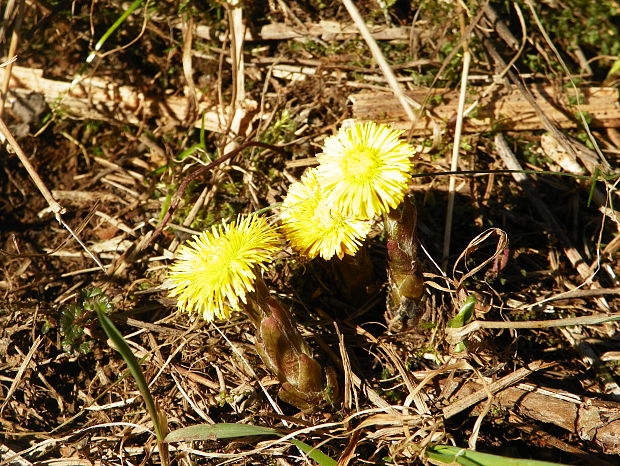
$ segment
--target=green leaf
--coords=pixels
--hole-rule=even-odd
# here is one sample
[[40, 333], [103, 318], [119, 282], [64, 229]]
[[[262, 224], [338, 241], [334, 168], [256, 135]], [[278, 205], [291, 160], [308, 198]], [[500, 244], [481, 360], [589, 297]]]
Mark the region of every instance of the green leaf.
[[461, 308], [457, 314], [447, 323], [447, 327], [452, 328], [458, 328], [462, 327], [471, 321], [474, 312], [476, 301], [476, 296], [470, 295], [463, 304]]
[[[193, 441], [209, 441], [220, 439], [227, 439], [240, 437], [263, 436], [272, 436], [283, 437], [283, 434], [274, 429], [266, 427], [241, 424], [227, 423], [221, 423], [219, 424], [205, 424], [186, 427], [170, 432], [165, 438], [164, 442]], [[333, 459], [315, 448], [305, 443], [295, 439], [287, 439], [290, 443], [294, 445], [306, 454], [312, 459], [322, 466], [336, 466], [337, 462]]]
[[459, 464], [465, 466], [561, 466], [560, 463], [506, 457], [484, 453], [462, 448], [444, 445], [435, 445], [427, 448], [425, 454], [428, 458], [436, 462], [447, 464]]
[[250, 436], [263, 436], [267, 435], [272, 436], [282, 436], [278, 432], [271, 428], [244, 424], [228, 423], [222, 423], [218, 424], [204, 424], [191, 426], [175, 430], [169, 433], [165, 439], [166, 442], [190, 441], [210, 441], [220, 439], [226, 439]]
[[295, 439], [288, 439], [291, 443], [301, 450], [321, 466], [337, 466], [337, 461], [323, 453], [319, 450], [302, 442]]

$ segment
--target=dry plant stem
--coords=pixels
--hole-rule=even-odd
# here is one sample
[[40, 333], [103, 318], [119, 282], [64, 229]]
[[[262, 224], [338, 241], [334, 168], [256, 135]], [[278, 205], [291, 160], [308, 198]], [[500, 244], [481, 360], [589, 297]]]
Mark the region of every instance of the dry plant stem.
[[498, 77], [503, 79], [505, 75], [512, 67], [522, 52], [524, 47], [527, 42], [527, 32], [524, 17], [518, 4], [514, 3], [514, 7], [520, 22], [523, 35], [521, 45], [519, 45], [519, 42], [502, 19], [497, 14], [493, 7], [487, 3], [483, 9], [485, 15], [495, 29], [499, 37], [503, 39], [510, 48], [517, 49], [519, 50], [510, 61], [498, 75]]
[[[182, 222], [181, 227], [190, 227], [192, 223], [201, 210], [208, 202], [209, 194], [214, 195], [215, 186], [205, 186], [194, 204], [187, 215]], [[180, 238], [176, 237], [175, 238], [168, 247], [168, 251], [173, 251], [177, 248], [180, 243]], [[218, 178], [216, 175], [215, 179], [216, 183]]]
[[415, 326], [421, 317], [419, 306], [424, 292], [424, 281], [421, 270], [418, 249], [418, 238], [416, 228], [417, 213], [413, 199], [408, 195], [398, 208], [391, 210], [384, 215], [384, 226], [387, 237], [386, 247], [387, 251], [388, 286], [389, 285], [386, 315], [389, 330], [400, 331]]
[[596, 296], [609, 295], [620, 295], [620, 287], [615, 288], [604, 288], [584, 290], [578, 289], [564, 292], [544, 299], [538, 302], [525, 306], [525, 309], [543, 305], [547, 302], [559, 300], [584, 298]]
[[[463, 124], [465, 103], [467, 88], [467, 82], [469, 74], [469, 68], [471, 60], [471, 54], [467, 46], [467, 42], [464, 43], [463, 62], [460, 89], [457, 111], [457, 115], [451, 162], [451, 171], [455, 172], [458, 168], [458, 160]], [[444, 232], [444, 236], [442, 256], [442, 265], [444, 270], [446, 269], [448, 262], [450, 247], [455, 196], [456, 177], [451, 174], [449, 182], [448, 202], [447, 206]]]
[[[24, 0], [19, 0], [18, 11], [17, 15], [15, 19], [8, 54], [5, 56], [11, 57], [15, 56], [20, 36], [19, 29], [20, 31], [24, 10]], [[9, 84], [14, 61], [10, 61], [7, 65], [2, 86], [2, 92], [0, 106], [0, 119], [3, 115], [5, 106], [8, 95]]]
[[348, 354], [344, 336], [340, 330], [338, 323], [334, 321], [334, 325], [337, 336], [338, 337], [339, 345], [340, 358], [342, 362], [342, 367], [344, 375], [344, 381], [342, 391], [343, 407], [347, 410], [352, 410], [355, 403], [355, 410], [359, 410], [359, 401], [356, 393], [353, 389], [352, 377], [354, 376], [349, 356]]
[[243, 15], [242, 2], [239, 0], [230, 0], [227, 2], [230, 6], [229, 15], [229, 23], [231, 34], [231, 56], [233, 69], [232, 70], [234, 78], [233, 97], [235, 104], [241, 103], [245, 98], [245, 80], [243, 51], [244, 35]]
[[24, 359], [16, 375], [13, 380], [11, 385], [0, 408], [0, 416], [1, 416], [6, 406], [15, 392], [26, 370], [30, 364], [39, 346], [43, 341], [41, 336], [38, 336], [32, 345]]
[[12, 466], [33, 466], [33, 463], [25, 459], [21, 454], [21, 452], [17, 453], [5, 445], [0, 444], [0, 458], [4, 461], [0, 464], [9, 464]]
[[[451, 162], [451, 171], [455, 172], [458, 168], [458, 159], [463, 125], [465, 101], [467, 89], [467, 82], [471, 58], [471, 54], [467, 45], [467, 38], [464, 37], [465, 41], [463, 45], [464, 50], [462, 72], [455, 130]], [[452, 174], [449, 179], [448, 198], [444, 231], [444, 236], [442, 256], [442, 264], [444, 271], [447, 267], [449, 256], [451, 237], [455, 195], [456, 177]], [[461, 8], [460, 15], [462, 30], [464, 30], [464, 21], [463, 17], [464, 13]]]
[[329, 367], [324, 368], [312, 357], [309, 347], [296, 326], [294, 316], [280, 301], [270, 294], [263, 280], [259, 278], [255, 283], [255, 290], [248, 298], [244, 309], [256, 328], [256, 349], [266, 366], [280, 381], [282, 385], [278, 395], [284, 401], [305, 411], [312, 411], [326, 402], [331, 402], [338, 398], [338, 386], [334, 370]]
[[192, 54], [191, 55], [192, 45], [192, 40], [194, 32], [194, 28], [193, 17], [190, 17], [183, 25], [183, 44], [182, 63], [183, 73], [188, 86], [189, 96], [188, 119], [191, 123], [196, 120], [196, 115], [198, 107], [198, 101], [195, 83], [193, 77]]
[[[412, 397], [416, 404], [416, 407], [420, 413], [429, 414], [430, 410], [419, 394], [420, 389], [420, 385], [416, 385], [410, 372], [406, 369], [402, 360], [389, 343], [387, 343], [380, 341], [364, 329], [358, 325], [352, 327], [358, 335], [364, 336], [371, 344], [375, 345], [385, 354], [389, 361], [393, 364], [407, 388], [408, 392], [408, 397]], [[358, 383], [354, 379], [354, 383]]]
[[[397, 97], [407, 116], [411, 122], [417, 121], [417, 117], [415, 113], [412, 109], [412, 100], [407, 98], [400, 86], [394, 74], [365, 23], [354, 3], [350, 0], [342, 0], [342, 1], [367, 44], [375, 60], [379, 66], [386, 79], [391, 90]], [[421, 110], [421, 105], [417, 104], [416, 109]]]
[[506, 43], [511, 49], [515, 50], [519, 49], [519, 42], [512, 33], [512, 32], [506, 24], [497, 13], [493, 7], [487, 3], [482, 9], [483, 9], [485, 15], [494, 27], [497, 33]]
[[462, 261], [465, 267], [468, 255], [482, 247], [489, 238], [496, 236], [497, 240], [494, 253], [484, 261], [478, 264], [463, 274], [455, 284], [457, 291], [461, 289], [465, 281], [477, 273], [498, 257], [507, 248], [509, 243], [507, 234], [502, 230], [498, 228], [489, 228], [472, 239], [467, 246], [461, 253], [454, 264], [452, 272], [453, 277], [457, 275], [458, 267]]
[[163, 218], [147, 242], [143, 245], [142, 250], [150, 244], [160, 235], [172, 216], [178, 206], [189, 183], [224, 162], [233, 158], [243, 150], [249, 147], [260, 147], [272, 150], [286, 157], [286, 153], [282, 148], [268, 144], [256, 141], [250, 141], [243, 144], [208, 164], [199, 168], [189, 175], [182, 181], [173, 198], [170, 205]]
[[383, 409], [390, 414], [397, 415], [401, 413], [384, 399], [375, 391], [371, 388], [358, 376], [353, 372], [351, 372], [351, 377], [353, 385], [364, 394], [366, 398], [376, 406], [381, 409]]
[[[547, 226], [558, 238], [563, 247], [565, 253], [571, 263], [577, 270], [582, 279], [587, 283], [591, 283], [592, 288], [600, 288], [600, 284], [593, 279], [596, 272], [592, 273], [585, 261], [568, 236], [559, 224], [551, 210], [542, 202], [536, 193], [530, 181], [525, 174], [513, 173], [513, 177], [524, 190], [532, 203]], [[497, 133], [494, 139], [496, 148], [500, 156], [508, 168], [512, 170], [519, 170], [523, 169], [501, 133]], [[609, 306], [605, 298], [599, 297], [595, 299], [597, 304], [601, 310], [605, 311], [609, 310]]]
[[[229, 0], [223, 4], [226, 8], [229, 21], [229, 27], [231, 38], [231, 45], [230, 49], [233, 81], [231, 111], [229, 113], [231, 117], [227, 124], [228, 130], [224, 133], [228, 139], [227, 143], [224, 148], [224, 152], [228, 152], [235, 149], [238, 145], [235, 136], [242, 136], [241, 133], [244, 113], [237, 111], [243, 104], [245, 96], [245, 81], [243, 47], [244, 38], [243, 11], [240, 0]], [[248, 132], [242, 135], [247, 136]], [[245, 129], [249, 131], [249, 126]]]
[[605, 313], [596, 315], [540, 321], [498, 322], [500, 321], [474, 321], [462, 327], [458, 328], [446, 329], [450, 339], [454, 338], [457, 341], [461, 341], [464, 336], [482, 329], [535, 329], [540, 328], [563, 327], [582, 325], [594, 325], [606, 322], [620, 320], [620, 313], [614, 314], [609, 314]]
[[6, 125], [3, 119], [0, 118], [0, 131], [4, 136], [17, 155], [20, 161], [24, 166], [32, 180], [49, 205], [52, 212], [56, 216], [66, 213], [65, 209], [56, 201], [34, 168], [16, 140]]
[[472, 433], [469, 438], [468, 445], [469, 449], [474, 450], [476, 449], [476, 444], [480, 433], [480, 429], [483, 421], [486, 416], [490, 410], [492, 406], [492, 398], [488, 398], [481, 412], [478, 416], [476, 420], [472, 429]]

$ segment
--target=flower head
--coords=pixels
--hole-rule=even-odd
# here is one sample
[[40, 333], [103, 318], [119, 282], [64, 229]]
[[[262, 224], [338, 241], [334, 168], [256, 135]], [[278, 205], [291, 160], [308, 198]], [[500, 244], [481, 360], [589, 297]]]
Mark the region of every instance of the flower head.
[[371, 218], [399, 205], [402, 201], [410, 178], [414, 148], [409, 144], [399, 139], [403, 131], [395, 130], [386, 125], [368, 122], [358, 123], [351, 127], [341, 129], [336, 135], [326, 138], [323, 151], [318, 157], [320, 164], [317, 169], [317, 177], [322, 187], [326, 190], [328, 202], [338, 211], [361, 218]]
[[266, 219], [255, 214], [241, 216], [229, 224], [218, 225], [192, 238], [179, 248], [176, 261], [170, 267], [169, 277], [174, 284], [170, 292], [171, 296], [177, 297], [178, 307], [187, 312], [195, 312], [207, 321], [228, 318], [232, 310], [239, 310], [241, 303], [246, 303], [246, 293], [254, 291], [257, 268], [266, 268], [265, 263], [269, 261], [273, 252], [277, 249], [279, 240], [276, 230], [270, 226]]
[[335, 255], [342, 259], [345, 253], [353, 256], [370, 230], [370, 222], [352, 217], [341, 213], [329, 207], [325, 200], [323, 191], [317, 179], [316, 168], [306, 171], [299, 182], [293, 183], [289, 188], [288, 193], [282, 205], [280, 217], [283, 231], [293, 248], [297, 250], [310, 258], [314, 258], [318, 255], [325, 259], [329, 259]]

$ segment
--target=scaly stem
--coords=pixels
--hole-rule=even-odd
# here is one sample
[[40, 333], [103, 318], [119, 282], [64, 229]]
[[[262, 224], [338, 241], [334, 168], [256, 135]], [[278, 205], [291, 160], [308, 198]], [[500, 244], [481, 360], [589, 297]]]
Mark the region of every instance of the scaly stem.
[[279, 395], [282, 400], [305, 411], [312, 410], [327, 401], [331, 401], [337, 397], [338, 389], [336, 377], [332, 368], [324, 368], [312, 357], [309, 347], [297, 328], [292, 314], [280, 301], [270, 294], [264, 282], [259, 278], [255, 283], [256, 291], [249, 296], [245, 310], [257, 329], [256, 338], [256, 348], [264, 363], [282, 384]]
[[400, 206], [391, 210], [384, 215], [384, 224], [387, 236], [388, 267], [388, 277], [389, 285], [386, 317], [390, 330], [400, 331], [417, 324], [421, 316], [419, 307], [423, 294], [423, 278], [418, 256], [418, 240], [416, 232], [416, 223], [417, 215], [415, 205], [411, 197], [407, 196]]

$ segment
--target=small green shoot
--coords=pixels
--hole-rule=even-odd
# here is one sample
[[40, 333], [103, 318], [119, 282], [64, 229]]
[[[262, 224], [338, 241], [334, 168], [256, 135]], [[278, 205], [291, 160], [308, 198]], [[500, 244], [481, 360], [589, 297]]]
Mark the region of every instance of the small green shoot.
[[470, 295], [465, 301], [460, 309], [456, 315], [447, 323], [447, 327], [452, 328], [458, 328], [462, 327], [471, 321], [476, 302], [476, 296]]
[[617, 58], [612, 65], [610, 69], [607, 74], [607, 79], [609, 79], [620, 73], [620, 58]]
[[[447, 324], [447, 328], [460, 328], [464, 326], [471, 321], [474, 315], [474, 311], [476, 302], [476, 296], [470, 295], [465, 301], [462, 306], [458, 312]], [[455, 345], [454, 350], [455, 353], [460, 353], [464, 351], [466, 347], [466, 341], [460, 341]]]
[[297, 128], [297, 124], [287, 109], [284, 109], [281, 113], [278, 118], [264, 133], [261, 137], [260, 141], [270, 144], [279, 144], [290, 141], [294, 133]]

